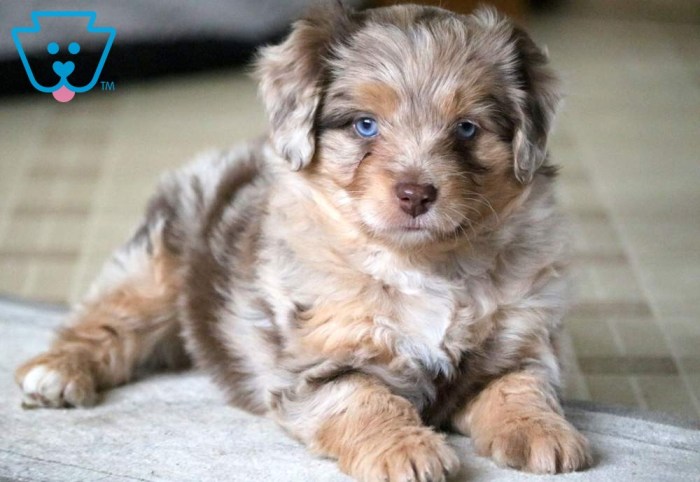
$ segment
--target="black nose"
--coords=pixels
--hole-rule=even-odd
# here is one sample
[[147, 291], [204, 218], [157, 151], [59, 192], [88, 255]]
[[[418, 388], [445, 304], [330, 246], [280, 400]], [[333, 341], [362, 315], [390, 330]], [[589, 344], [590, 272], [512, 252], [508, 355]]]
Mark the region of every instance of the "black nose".
[[395, 193], [402, 210], [411, 216], [416, 217], [425, 213], [429, 210], [436, 199], [438, 192], [436, 188], [431, 184], [403, 183], [404, 182], [395, 184]]

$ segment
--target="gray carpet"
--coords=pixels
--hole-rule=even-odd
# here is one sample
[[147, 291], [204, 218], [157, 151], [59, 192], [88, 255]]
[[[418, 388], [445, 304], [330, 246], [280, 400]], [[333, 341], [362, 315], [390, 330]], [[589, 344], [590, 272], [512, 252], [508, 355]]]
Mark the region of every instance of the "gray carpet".
[[[47, 347], [52, 328], [61, 321], [62, 310], [5, 301], [0, 304], [0, 480], [8, 480], [213, 481], [331, 481], [350, 480], [337, 470], [333, 462], [312, 457], [299, 444], [288, 437], [270, 421], [252, 416], [225, 405], [220, 395], [203, 374], [193, 372], [152, 376], [141, 381], [109, 392], [99, 406], [85, 410], [21, 410], [20, 395], [13, 382], [13, 369], [21, 361]], [[697, 425], [647, 414], [611, 410], [584, 404], [568, 404], [568, 417], [591, 439], [596, 455], [596, 466], [586, 472], [557, 476], [553, 480], [641, 481], [700, 481], [700, 432]], [[450, 440], [462, 458], [462, 470], [454, 480], [491, 481], [537, 480], [551, 477], [538, 477], [498, 468], [487, 459], [474, 455], [469, 439], [453, 435]]]

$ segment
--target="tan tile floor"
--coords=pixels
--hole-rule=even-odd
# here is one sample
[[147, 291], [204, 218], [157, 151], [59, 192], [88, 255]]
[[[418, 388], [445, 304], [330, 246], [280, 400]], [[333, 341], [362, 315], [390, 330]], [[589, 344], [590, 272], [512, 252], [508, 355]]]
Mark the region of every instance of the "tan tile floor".
[[[553, 155], [563, 167], [560, 188], [562, 204], [573, 218], [579, 298], [568, 320], [572, 378], [566, 396], [671, 412], [693, 418], [700, 417], [700, 63], [700, 29], [695, 25], [558, 16], [535, 18], [531, 25], [537, 39], [548, 45], [555, 64], [563, 71], [569, 96], [551, 144]], [[92, 92], [62, 106], [48, 98], [35, 96], [0, 101], [0, 293], [59, 303], [77, 300], [109, 252], [129, 235], [160, 172], [180, 164], [193, 154], [209, 146], [224, 146], [259, 134], [266, 127], [253, 83], [239, 70], [143, 84], [119, 84], [115, 93]]]

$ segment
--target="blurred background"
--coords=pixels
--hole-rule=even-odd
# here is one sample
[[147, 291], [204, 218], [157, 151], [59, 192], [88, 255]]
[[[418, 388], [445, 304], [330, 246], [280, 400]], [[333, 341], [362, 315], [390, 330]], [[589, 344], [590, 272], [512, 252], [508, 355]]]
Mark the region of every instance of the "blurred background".
[[[161, 171], [178, 166], [203, 149], [230, 145], [265, 132], [266, 122], [246, 65], [257, 46], [283, 37], [291, 21], [305, 10], [308, 0], [208, 0], [199, 2], [82, 0], [4, 0], [0, 6], [0, 296], [61, 305], [77, 301], [112, 250], [128, 237]], [[700, 2], [693, 0], [502, 0], [492, 3], [524, 24], [540, 44], [546, 45], [565, 82], [567, 97], [551, 142], [552, 158], [562, 167], [559, 186], [561, 203], [572, 219], [578, 299], [567, 321], [570, 378], [565, 397], [671, 413], [693, 419], [700, 418], [700, 113]], [[100, 80], [113, 83], [114, 90], [101, 90], [101, 85], [63, 105], [31, 88], [9, 33], [12, 27], [30, 25], [30, 11], [47, 9], [96, 10], [97, 24], [116, 27], [117, 35]], [[74, 30], [55, 30], [53, 41], [81, 42], [81, 62], [97, 62], [102, 46]], [[47, 63], [46, 41], [23, 44], [31, 63]], [[468, 13], [476, 2], [447, 0], [429, 3]], [[394, 0], [343, 1], [356, 7], [391, 4]]]

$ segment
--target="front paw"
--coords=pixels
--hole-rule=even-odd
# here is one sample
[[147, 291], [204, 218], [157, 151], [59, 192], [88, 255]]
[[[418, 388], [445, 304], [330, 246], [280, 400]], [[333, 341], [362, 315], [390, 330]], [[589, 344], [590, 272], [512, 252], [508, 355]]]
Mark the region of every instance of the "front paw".
[[590, 448], [586, 438], [560, 415], [555, 412], [531, 419], [504, 420], [493, 434], [482, 434], [474, 440], [477, 451], [482, 455], [491, 456], [498, 464], [534, 473], [550, 473], [570, 472], [583, 469], [591, 465], [592, 459]]
[[360, 454], [349, 469], [350, 474], [362, 481], [403, 482], [435, 482], [444, 481], [448, 475], [455, 472], [459, 466], [459, 461], [454, 451], [446, 442], [445, 436], [434, 432], [426, 427], [407, 427], [390, 434], [382, 434], [381, 439], [369, 441], [362, 441], [359, 448]]
[[69, 406], [89, 406], [94, 404], [97, 397], [94, 379], [89, 367], [89, 361], [82, 354], [65, 351], [45, 353], [30, 360], [18, 368], [14, 377], [23, 392], [22, 407], [27, 408], [37, 408], [41, 407], [54, 408]]

